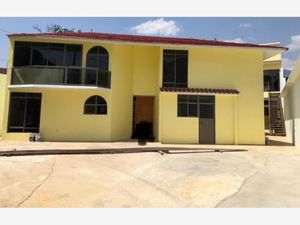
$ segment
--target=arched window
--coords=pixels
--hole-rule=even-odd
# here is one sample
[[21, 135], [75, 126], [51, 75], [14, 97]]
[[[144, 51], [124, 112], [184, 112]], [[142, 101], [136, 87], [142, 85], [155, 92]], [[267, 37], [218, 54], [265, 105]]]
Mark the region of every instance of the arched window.
[[85, 102], [84, 107], [84, 114], [107, 114], [107, 104], [105, 100], [105, 99], [100, 96], [95, 96], [97, 95], [89, 97]]
[[109, 63], [109, 55], [106, 49], [102, 47], [99, 46], [91, 48], [87, 54], [87, 61], [86, 65], [87, 67], [96, 68], [108, 71]]

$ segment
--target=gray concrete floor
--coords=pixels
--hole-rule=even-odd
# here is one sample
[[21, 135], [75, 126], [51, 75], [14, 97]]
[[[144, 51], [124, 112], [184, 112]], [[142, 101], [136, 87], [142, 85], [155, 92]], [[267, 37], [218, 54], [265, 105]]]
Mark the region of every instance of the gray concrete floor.
[[[290, 146], [200, 146], [201, 150], [181, 151], [174, 151], [169, 154], [161, 154], [156, 152], [123, 154], [61, 155], [0, 157], [0, 207], [300, 207], [300, 149]], [[11, 148], [26, 149], [57, 148], [77, 148], [83, 145], [79, 143], [37, 143], [7, 142], [0, 142], [0, 150]], [[106, 143], [105, 147], [135, 146], [135, 143]], [[95, 143], [85, 143], [85, 147], [96, 148], [103, 147], [103, 144]], [[232, 151], [222, 152], [208, 151], [215, 148], [220, 149], [232, 149]], [[150, 146], [167, 146], [159, 144], [151, 143]], [[234, 151], [240, 149], [246, 151]]]

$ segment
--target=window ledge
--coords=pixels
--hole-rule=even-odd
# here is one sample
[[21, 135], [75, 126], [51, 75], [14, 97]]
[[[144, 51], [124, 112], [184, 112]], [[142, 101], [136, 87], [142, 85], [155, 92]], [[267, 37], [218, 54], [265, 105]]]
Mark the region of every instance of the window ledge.
[[108, 88], [99, 87], [89, 86], [85, 86], [67, 85], [51, 85], [33, 84], [27, 84], [25, 85], [8, 85], [8, 89], [14, 89], [29, 88], [33, 88], [50, 89], [59, 89], [82, 90], [102, 90], [109, 91], [112, 89]]

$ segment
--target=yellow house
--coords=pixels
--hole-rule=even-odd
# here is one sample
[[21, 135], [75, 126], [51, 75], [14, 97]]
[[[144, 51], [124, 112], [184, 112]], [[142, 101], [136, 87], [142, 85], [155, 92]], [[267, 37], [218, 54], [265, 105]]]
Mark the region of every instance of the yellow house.
[[192, 39], [96, 33], [57, 33], [55, 34], [17, 34], [9, 35], [8, 84], [6, 91], [3, 124], [3, 139], [12, 140], [28, 140], [32, 133], [38, 133], [44, 141], [118, 141], [133, 138], [146, 138], [164, 143], [238, 144], [264, 144], [264, 92], [263, 81], [264, 61], [279, 54], [287, 49], [280, 46], [261, 45]]
[[4, 110], [5, 99], [6, 87], [7, 86], [6, 81], [7, 80], [6, 77], [7, 77], [6, 74], [7, 73], [5, 68], [0, 68], [0, 138], [2, 134], [2, 130]]

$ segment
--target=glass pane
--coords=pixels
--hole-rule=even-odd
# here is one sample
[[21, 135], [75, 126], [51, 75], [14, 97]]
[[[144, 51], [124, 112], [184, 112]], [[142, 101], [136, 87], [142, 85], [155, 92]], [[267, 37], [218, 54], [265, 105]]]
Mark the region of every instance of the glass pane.
[[99, 70], [98, 73], [98, 86], [103, 87], [110, 87], [110, 73], [107, 71], [103, 71]]
[[197, 103], [198, 96], [192, 95], [188, 95], [188, 102], [191, 103]]
[[99, 55], [99, 63], [98, 68], [102, 70], [108, 70], [109, 64], [108, 66], [109, 62], [109, 58], [108, 55]]
[[97, 106], [97, 113], [95, 114], [107, 114], [107, 107], [102, 105], [101, 106]]
[[40, 119], [41, 99], [42, 98], [29, 98], [31, 97], [27, 98], [26, 111], [25, 127], [29, 129], [33, 129], [37, 130], [39, 129]]
[[177, 113], [178, 117], [186, 117], [187, 115], [187, 104], [183, 103], [178, 103], [178, 115]]
[[186, 103], [187, 101], [187, 95], [178, 95], [178, 102], [182, 103]]
[[48, 65], [51, 66], [63, 66], [64, 64], [64, 45], [62, 44], [49, 44], [48, 54], [47, 59], [48, 57]]
[[[20, 126], [23, 130], [24, 123], [25, 107], [25, 98], [20, 96], [21, 97], [13, 97], [13, 93], [12, 93], [10, 102], [9, 115], [9, 122], [8, 127], [9, 127], [8, 131], [10, 132], [11, 131], [10, 128], [15, 127], [19, 132]], [[12, 132], [14, 130], [13, 128]], [[16, 130], [15, 132], [17, 132]]]
[[95, 105], [93, 106], [86, 105], [85, 107], [84, 114], [95, 114], [96, 112]]
[[199, 96], [199, 102], [202, 103], [214, 103], [214, 96]]
[[81, 69], [68, 69], [67, 72], [68, 70], [67, 77], [67, 84], [81, 84]]
[[66, 48], [66, 66], [81, 66], [82, 62], [82, 49], [80, 45], [67, 45]]
[[188, 62], [187, 55], [176, 55], [176, 83], [187, 83], [188, 66]]
[[14, 66], [28, 66], [30, 65], [30, 61], [31, 49], [30, 47], [18, 47], [16, 46], [14, 50]]
[[86, 69], [88, 70], [86, 70], [85, 79], [85, 84], [88, 85], [96, 85], [97, 81], [97, 70]]
[[97, 58], [98, 60], [97, 53], [97, 47], [92, 48], [88, 53], [87, 56], [87, 67], [97, 67], [98, 65], [98, 63]]
[[201, 104], [200, 107], [200, 118], [204, 118], [213, 119], [214, 117], [214, 105], [212, 104]]
[[191, 117], [197, 117], [197, 104], [188, 104], [188, 116]]
[[32, 61], [32, 65], [47, 65], [48, 51], [48, 44], [40, 43], [33, 43], [33, 50]]
[[106, 103], [105, 99], [100, 96], [97, 96], [97, 104], [106, 104]]
[[97, 100], [97, 96], [93, 96], [89, 98], [88, 98], [85, 103], [88, 104], [90, 104], [95, 105]]
[[175, 56], [173, 55], [165, 55], [164, 53], [163, 64], [163, 82], [175, 82]]

